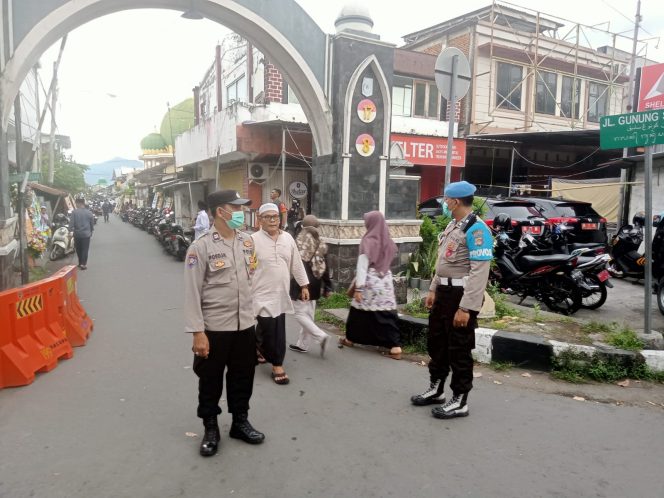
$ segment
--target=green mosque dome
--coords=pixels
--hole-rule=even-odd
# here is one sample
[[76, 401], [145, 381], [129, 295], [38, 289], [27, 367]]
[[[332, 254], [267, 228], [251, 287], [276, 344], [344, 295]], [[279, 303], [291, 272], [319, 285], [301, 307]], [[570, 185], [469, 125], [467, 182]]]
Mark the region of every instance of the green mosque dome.
[[155, 132], [148, 135], [140, 141], [140, 145], [142, 150], [153, 150], [157, 151], [166, 149], [167, 145], [164, 139], [161, 134]]
[[167, 111], [162, 121], [160, 129], [161, 136], [166, 146], [174, 146], [174, 141], [177, 136], [185, 132], [194, 126], [194, 99], [190, 98], [170, 108], [170, 111]]

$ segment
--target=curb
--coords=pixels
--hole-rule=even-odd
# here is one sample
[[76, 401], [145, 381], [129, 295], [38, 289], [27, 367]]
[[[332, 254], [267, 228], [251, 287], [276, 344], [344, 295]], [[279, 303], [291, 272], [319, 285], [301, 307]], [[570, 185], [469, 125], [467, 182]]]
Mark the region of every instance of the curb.
[[[473, 358], [479, 363], [488, 364], [492, 362], [509, 362], [519, 367], [526, 367], [534, 370], [551, 371], [553, 364], [553, 359], [566, 351], [588, 354], [590, 356], [597, 354], [614, 359], [626, 366], [637, 361], [644, 361], [649, 368], [657, 372], [664, 372], [664, 351], [656, 350], [627, 351], [608, 347], [603, 347], [580, 345], [550, 340], [537, 336], [501, 330], [497, 330], [478, 327], [475, 332], [475, 347], [472, 351]], [[411, 338], [419, 333], [428, 326], [428, 320], [399, 314], [399, 324], [403, 334]], [[323, 310], [345, 321], [348, 312], [346, 309]]]

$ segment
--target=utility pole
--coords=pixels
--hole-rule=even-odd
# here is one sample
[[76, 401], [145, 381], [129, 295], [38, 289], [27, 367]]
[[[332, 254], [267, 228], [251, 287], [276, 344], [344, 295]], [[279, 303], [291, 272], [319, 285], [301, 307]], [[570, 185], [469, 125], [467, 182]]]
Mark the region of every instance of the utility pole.
[[49, 185], [53, 185], [54, 181], [55, 153], [55, 141], [56, 119], [57, 89], [57, 79], [58, 62], [56, 61], [53, 65], [53, 75], [51, 97], [51, 124], [49, 146], [49, 172], [48, 181]]
[[[39, 73], [39, 63], [36, 63], [33, 67], [33, 74], [35, 85], [35, 102], [36, 114], [38, 117], [41, 113], [40, 108], [40, 96]], [[31, 171], [40, 171], [41, 159], [40, 154], [34, 154], [32, 158]], [[37, 150], [41, 153], [41, 130], [38, 128], [35, 133], [34, 144], [32, 145], [37, 145]]]
[[[25, 221], [25, 190], [27, 182], [25, 180], [19, 185], [18, 194], [17, 210], [19, 229], [19, 256], [21, 265], [21, 282], [23, 286], [29, 282], [29, 274], [27, 256], [27, 245]], [[22, 135], [21, 95], [21, 94], [19, 91], [14, 102], [14, 113], [16, 144], [16, 165], [18, 173], [27, 173], [27, 168], [24, 168], [22, 157], [22, 144], [23, 140]]]
[[[636, 73], [636, 62], [638, 38], [641, 20], [640, 10], [641, 6], [641, 0], [637, 0], [637, 8], [635, 18], [631, 58], [630, 63], [630, 75], [629, 79], [627, 108], [626, 112], [635, 112], [633, 99], [634, 101]], [[629, 169], [621, 169], [621, 190], [619, 220], [619, 225], [625, 225], [629, 217], [628, 208], [626, 205], [627, 189], [626, 183], [629, 177]], [[623, 148], [623, 158], [628, 156], [628, 148]]]

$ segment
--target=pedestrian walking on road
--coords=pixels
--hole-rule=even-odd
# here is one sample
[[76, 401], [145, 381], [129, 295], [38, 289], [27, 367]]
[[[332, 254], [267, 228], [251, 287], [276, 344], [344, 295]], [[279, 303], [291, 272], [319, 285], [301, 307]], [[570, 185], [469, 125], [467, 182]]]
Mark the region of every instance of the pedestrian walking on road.
[[94, 216], [92, 212], [85, 207], [85, 201], [81, 198], [77, 198], [75, 202], [77, 208], [72, 211], [70, 218], [69, 227], [74, 233], [75, 250], [78, 257], [78, 265], [81, 270], [86, 270], [88, 258], [91, 237], [94, 231]]
[[320, 356], [324, 357], [329, 339], [329, 335], [316, 325], [314, 319], [317, 300], [321, 297], [329, 295], [332, 290], [331, 281], [329, 275], [327, 259], [327, 245], [321, 240], [318, 228], [320, 223], [314, 215], [306, 215], [302, 221], [303, 227], [296, 240], [297, 246], [304, 265], [309, 282], [309, 300], [302, 300], [300, 287], [295, 280], [291, 279], [290, 295], [292, 300], [296, 319], [301, 327], [297, 343], [288, 345], [290, 350], [301, 353], [307, 353], [312, 342], [318, 342], [320, 346]]
[[207, 206], [205, 202], [198, 200], [198, 210], [197, 216], [194, 227], [195, 241], [210, 230], [210, 223], [209, 218], [207, 212]]
[[292, 276], [300, 288], [300, 299], [308, 301], [309, 295], [307, 275], [296, 244], [291, 235], [279, 228], [280, 217], [277, 205], [268, 202], [259, 208], [259, 220], [262, 228], [252, 235], [259, 263], [255, 273], [253, 285], [254, 311], [257, 321], [257, 347], [262, 355], [272, 366], [272, 378], [276, 384], [284, 385], [289, 383], [289, 378], [283, 367], [286, 349], [285, 313], [292, 314], [294, 310], [290, 295], [290, 282]]
[[360, 243], [354, 286], [353, 298], [346, 325], [346, 337], [340, 339], [339, 346], [352, 346], [356, 343], [384, 347], [390, 350], [387, 356], [394, 359], [400, 359], [402, 354], [399, 328], [397, 324], [396, 300], [390, 267], [398, 249], [389, 234], [389, 229], [382, 213], [377, 210], [364, 214], [366, 232]]
[[107, 223], [109, 222], [109, 216], [113, 209], [111, 203], [107, 200], [106, 199], [102, 205], [102, 210], [104, 218], [104, 222]]
[[200, 446], [200, 455], [205, 456], [215, 455], [220, 438], [217, 416], [222, 412], [219, 403], [222, 394], [224, 373], [226, 371], [227, 406], [233, 418], [229, 436], [253, 444], [261, 444], [265, 438], [264, 434], [254, 429], [248, 419], [249, 402], [252, 395], [256, 362], [256, 343], [254, 315], [252, 309], [252, 277], [257, 264], [253, 241], [249, 235], [238, 230], [244, 223], [243, 207], [252, 201], [242, 198], [235, 190], [221, 190], [208, 195], [208, 202], [214, 221], [212, 229], [193, 243], [186, 254], [184, 286], [185, 332], [193, 334], [194, 371], [199, 378], [198, 415], [203, 421], [205, 433]]
[[[436, 272], [427, 295], [425, 304], [430, 310], [427, 347], [430, 358], [429, 364], [430, 386], [422, 393], [411, 397], [411, 402], [418, 406], [442, 404], [432, 409], [433, 417], [444, 419], [467, 416], [469, 412], [468, 405], [468, 393], [472, 389], [473, 373], [473, 360], [471, 352], [475, 345], [475, 330], [477, 326], [477, 316], [481, 308], [489, 274], [493, 245], [491, 233], [486, 224], [472, 212], [473, 197], [476, 186], [463, 181], [449, 184], [444, 190], [443, 213], [451, 217], [451, 222], [440, 236]], [[451, 385], [452, 397], [445, 403], [444, 384], [451, 368], [452, 374]]]

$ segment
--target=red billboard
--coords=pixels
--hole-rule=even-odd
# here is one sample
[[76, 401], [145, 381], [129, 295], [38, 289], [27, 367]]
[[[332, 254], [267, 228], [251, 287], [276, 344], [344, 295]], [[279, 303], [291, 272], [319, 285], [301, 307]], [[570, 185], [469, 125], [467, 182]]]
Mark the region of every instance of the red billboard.
[[[414, 164], [419, 165], [438, 166], [445, 167], [447, 158], [447, 138], [419, 136], [415, 135], [391, 134], [391, 141], [400, 145], [404, 152], [404, 158]], [[466, 141], [463, 139], [454, 139], [452, 162], [452, 167], [464, 167], [466, 156]]]
[[641, 74], [639, 94], [638, 111], [646, 111], [664, 109], [664, 63], [648, 66], [641, 68]]

